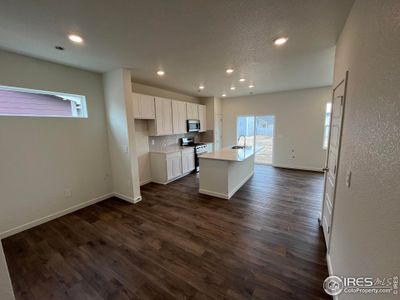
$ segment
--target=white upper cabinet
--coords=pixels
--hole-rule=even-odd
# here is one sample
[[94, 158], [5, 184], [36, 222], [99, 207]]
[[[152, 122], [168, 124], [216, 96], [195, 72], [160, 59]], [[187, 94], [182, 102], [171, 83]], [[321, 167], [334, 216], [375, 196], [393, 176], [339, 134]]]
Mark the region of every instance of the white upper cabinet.
[[176, 134], [186, 133], [187, 131], [186, 125], [187, 117], [186, 104], [185, 102], [177, 101], [172, 100], [172, 109], [173, 129], [173, 133]]
[[133, 109], [133, 114], [135, 119], [141, 118], [140, 117], [140, 94], [134, 93], [132, 93]]
[[198, 110], [200, 125], [200, 132], [205, 132], [207, 129], [206, 108], [206, 106], [204, 105], [198, 105]]
[[155, 114], [155, 103], [154, 96], [145, 95], [134, 93], [133, 94], [133, 108], [134, 118], [137, 119], [155, 119], [156, 115]]
[[188, 103], [186, 103], [187, 109], [187, 119], [190, 119], [199, 120], [199, 117], [198, 104]]
[[148, 124], [150, 136], [157, 136], [187, 133], [187, 120], [200, 120], [200, 132], [205, 132], [207, 128], [206, 106], [193, 103], [190, 103], [163, 98], [133, 93], [133, 111], [135, 119], [146, 119], [150, 120]]
[[169, 135], [173, 133], [172, 110], [172, 101], [169, 99], [160, 98], [156, 97], [155, 100], [155, 116], [156, 116], [155, 120], [149, 123], [149, 132], [151, 136]]

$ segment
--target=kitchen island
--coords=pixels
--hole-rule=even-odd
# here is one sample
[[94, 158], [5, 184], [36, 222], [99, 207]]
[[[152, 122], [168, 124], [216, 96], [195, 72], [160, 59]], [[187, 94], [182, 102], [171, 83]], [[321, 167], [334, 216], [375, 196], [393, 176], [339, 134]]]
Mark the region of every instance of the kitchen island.
[[200, 162], [200, 182], [199, 191], [200, 193], [226, 199], [230, 199], [236, 191], [240, 189], [254, 173], [254, 147], [246, 147], [242, 149], [233, 149], [230, 147], [222, 150], [204, 154], [199, 156]]

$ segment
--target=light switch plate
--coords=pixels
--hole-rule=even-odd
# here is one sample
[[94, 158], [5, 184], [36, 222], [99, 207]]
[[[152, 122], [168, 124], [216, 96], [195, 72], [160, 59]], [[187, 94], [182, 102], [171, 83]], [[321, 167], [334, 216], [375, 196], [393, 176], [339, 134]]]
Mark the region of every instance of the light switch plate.
[[346, 186], [349, 187], [350, 187], [351, 183], [351, 175], [352, 173], [350, 169], [348, 169], [346, 175]]

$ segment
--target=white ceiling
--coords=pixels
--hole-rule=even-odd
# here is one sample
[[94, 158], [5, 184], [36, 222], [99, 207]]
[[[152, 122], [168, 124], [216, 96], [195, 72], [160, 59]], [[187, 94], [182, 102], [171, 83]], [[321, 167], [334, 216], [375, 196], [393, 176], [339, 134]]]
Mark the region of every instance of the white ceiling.
[[[225, 91], [229, 97], [249, 94], [248, 82], [254, 82], [253, 93], [260, 93], [330, 85], [333, 77], [334, 46], [354, 0], [139, 0], [71, 0], [65, 1], [43, 0], [5, 0], [1, 2], [0, 17], [0, 48], [94, 71], [103, 72], [122, 67], [130, 68], [135, 81], [199, 96], [219, 96]], [[70, 43], [66, 36], [72, 32], [80, 34], [85, 40], [84, 45], [78, 46]], [[272, 45], [273, 38], [281, 35], [288, 36], [290, 41], [283, 47], [277, 48]], [[161, 67], [167, 72], [163, 78], [157, 77], [156, 72]], [[226, 67], [233, 67], [236, 71], [230, 76], [225, 74]], [[242, 75], [249, 81], [243, 84], [237, 81]], [[197, 90], [200, 83], [206, 87], [200, 94]], [[55, 45], [65, 47], [65, 51], [54, 50]], [[233, 83], [237, 89], [233, 92], [228, 89]]]

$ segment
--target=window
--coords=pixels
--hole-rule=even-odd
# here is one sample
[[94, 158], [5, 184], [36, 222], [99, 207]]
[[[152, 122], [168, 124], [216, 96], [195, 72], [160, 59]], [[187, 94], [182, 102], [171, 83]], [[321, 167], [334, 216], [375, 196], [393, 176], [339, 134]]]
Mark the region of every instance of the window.
[[237, 144], [242, 145], [251, 146], [255, 148], [255, 164], [273, 164], [273, 144], [275, 121], [275, 117], [272, 115], [265, 115], [263, 116], [238, 116], [237, 121]]
[[87, 118], [86, 101], [85, 96], [69, 94], [36, 90], [4, 86], [0, 86], [0, 116], [25, 116], [48, 117], [59, 117], [82, 118]]
[[328, 148], [329, 136], [330, 125], [331, 113], [332, 106], [331, 103], [327, 103], [326, 107], [325, 116], [324, 130], [323, 145], [323, 149], [325, 149], [326, 150]]

